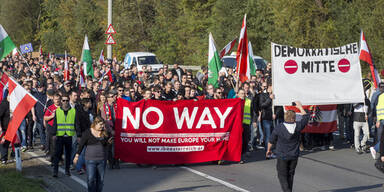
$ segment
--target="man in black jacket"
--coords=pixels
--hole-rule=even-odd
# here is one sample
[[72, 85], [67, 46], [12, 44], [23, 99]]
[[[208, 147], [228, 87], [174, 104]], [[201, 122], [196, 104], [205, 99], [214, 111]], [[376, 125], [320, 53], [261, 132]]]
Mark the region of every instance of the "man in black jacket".
[[261, 94], [260, 92], [259, 99], [259, 105], [261, 113], [261, 118], [260, 120], [264, 134], [265, 138], [265, 149], [267, 149], [267, 145], [270, 136], [273, 123], [272, 114], [272, 98], [273, 100], [274, 96], [272, 93], [272, 88], [267, 86], [269, 85], [265, 82], [262, 83], [262, 88], [263, 90]]
[[172, 76], [177, 75], [178, 75], [178, 80], [181, 81], [181, 76], [185, 74], [182, 68], [181, 69], [177, 63], [175, 63], [172, 70], [171, 69], [172, 73]]
[[296, 101], [296, 106], [300, 111], [303, 116], [300, 122], [295, 121], [296, 117], [296, 113], [291, 110], [287, 111], [284, 115], [284, 123], [280, 123], [273, 131], [270, 138], [268, 145], [268, 149], [265, 156], [270, 156], [272, 153], [271, 149], [274, 144], [276, 146], [275, 153], [277, 157], [277, 168], [278, 178], [283, 191], [286, 192], [291, 192], [293, 187], [293, 180], [298, 160], [299, 154], [300, 137], [300, 133], [305, 127], [309, 119], [309, 115], [305, 111], [302, 106], [301, 102]]
[[36, 103], [34, 107], [35, 109], [36, 120], [34, 124], [36, 130], [37, 129], [39, 131], [40, 137], [40, 142], [42, 146], [42, 147], [43, 152], [46, 148], [47, 150], [46, 135], [46, 131], [44, 128], [43, 124], [44, 114], [45, 108], [49, 107], [47, 106], [42, 105], [45, 104], [47, 100], [47, 96], [45, 92], [45, 85], [41, 83], [38, 82], [37, 87], [37, 91], [32, 92], [33, 96], [41, 102], [37, 103]]
[[[5, 135], [6, 131], [7, 130], [10, 118], [10, 110], [9, 103], [7, 99], [8, 98], [4, 98], [1, 103], [0, 106], [0, 120], [1, 128], [2, 130], [0, 135]], [[1, 160], [2, 164], [6, 164], [6, 163], [8, 159], [8, 150], [10, 142], [4, 139], [4, 137], [1, 137], [0, 140], [0, 144]]]
[[[77, 119], [79, 119], [78, 124], [79, 129], [77, 131], [76, 129], [76, 134], [79, 139], [83, 136], [83, 134], [86, 130], [90, 129], [91, 124], [95, 116], [95, 114], [93, 114], [91, 109], [92, 107], [91, 99], [89, 98], [82, 98], [82, 99], [76, 113]], [[85, 158], [84, 160], [85, 148], [81, 153], [75, 168], [78, 174], [83, 174], [84, 172], [82, 169], [83, 165], [85, 165]], [[77, 149], [78, 148], [72, 148], [74, 149], [76, 155]], [[72, 162], [75, 156], [73, 156], [75, 155], [71, 156], [72, 160]]]

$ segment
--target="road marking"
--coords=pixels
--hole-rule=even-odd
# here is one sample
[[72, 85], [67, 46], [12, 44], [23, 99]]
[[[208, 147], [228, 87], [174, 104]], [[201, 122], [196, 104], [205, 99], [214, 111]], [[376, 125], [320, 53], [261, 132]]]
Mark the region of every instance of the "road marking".
[[366, 176], [375, 178], [379, 179], [383, 179], [383, 177], [381, 177], [367, 173], [360, 171], [352, 169], [335, 164], [334, 164], [327, 162], [312, 158], [308, 157], [304, 157], [305, 156], [301, 157], [301, 158], [309, 160], [321, 164], [332, 167], [340, 169], [354, 173]]
[[214, 177], [198, 171], [184, 166], [179, 167], [181, 168], [191, 172], [208, 179], [219, 183], [234, 190], [242, 192], [251, 192], [247, 190], [234, 185], [217, 178]]
[[[48, 161], [47, 160], [34, 152], [26, 152], [28, 153], [34, 157], [41, 161], [45, 164], [49, 166], [50, 166], [50, 162]], [[87, 188], [87, 183], [78, 177], [73, 175], [72, 175], [69, 177], [81, 185], [85, 188]], [[59, 172], [62, 172], [60, 173], [65, 174], [65, 170], [63, 168], [59, 167]]]

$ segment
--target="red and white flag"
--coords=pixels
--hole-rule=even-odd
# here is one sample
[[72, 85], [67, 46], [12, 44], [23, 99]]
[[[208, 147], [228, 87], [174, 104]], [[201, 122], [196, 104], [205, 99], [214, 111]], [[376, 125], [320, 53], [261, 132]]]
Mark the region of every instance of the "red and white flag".
[[18, 50], [17, 52], [17, 48], [14, 48], [12, 52], [12, 55], [13, 57], [19, 55]]
[[8, 126], [7, 131], [5, 135], [5, 139], [11, 142], [13, 142], [17, 131], [21, 123], [25, 117], [36, 103], [37, 101], [35, 97], [34, 97], [29, 93], [20, 85], [14, 79], [10, 78], [9, 79], [8, 83], [9, 85], [9, 96], [10, 110], [12, 114], [12, 116]]
[[40, 44], [39, 53], [40, 51], [40, 56], [44, 55], [43, 54], [42, 47]]
[[102, 64], [104, 63], [104, 52], [102, 48], [99, 58], [99, 63]]
[[80, 70], [80, 87], [86, 87], [85, 76], [83, 70]]
[[113, 83], [113, 79], [112, 74], [110, 69], [108, 69], [108, 71], [102, 75], [102, 76], [99, 80], [98, 82], [101, 83], [105, 76], [106, 75], [107, 75], [110, 82]]
[[360, 54], [359, 59], [368, 63], [369, 64], [371, 73], [372, 79], [374, 83], [375, 88], [377, 88], [379, 83], [381, 82], [381, 80], [378, 72], [373, 62], [372, 56], [364, 35], [363, 31], [361, 31], [360, 46]]
[[107, 75], [109, 79], [110, 83], [111, 82], [112, 84], [113, 80], [112, 74], [110, 68], [106, 73], [105, 75]]
[[[331, 133], [337, 130], [337, 105], [304, 105], [303, 108], [310, 113], [310, 120], [302, 132], [313, 133]], [[292, 110], [296, 112], [296, 119], [297, 121], [301, 120], [302, 114], [301, 116], [300, 111], [297, 107], [293, 106], [285, 106], [285, 110]]]
[[222, 57], [230, 52], [234, 46], [238, 38], [236, 36], [236, 38], [227, 44], [220, 52], [220, 58], [222, 58]]
[[63, 71], [64, 77], [64, 81], [70, 80], [69, 79], [69, 70], [67, 57], [67, 53], [65, 50], [65, 56], [64, 69], [64, 73]]
[[237, 52], [236, 58], [237, 62], [237, 67], [236, 69], [239, 76], [239, 80], [242, 82], [244, 82], [249, 79], [250, 79], [249, 57], [248, 47], [248, 43], [246, 27], [246, 14], [245, 14], [240, 34], [239, 42]]

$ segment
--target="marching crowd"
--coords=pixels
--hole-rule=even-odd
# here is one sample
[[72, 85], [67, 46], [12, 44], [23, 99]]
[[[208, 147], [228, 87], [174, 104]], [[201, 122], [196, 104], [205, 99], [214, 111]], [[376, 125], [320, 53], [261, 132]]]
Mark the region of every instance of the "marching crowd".
[[[284, 122], [284, 109], [280, 106], [273, 106], [272, 102], [274, 98], [272, 91], [271, 74], [271, 63], [267, 64], [265, 69], [258, 69], [251, 79], [244, 83], [240, 83], [238, 91], [236, 91], [236, 76], [232, 68], [220, 73], [217, 87], [208, 84], [208, 69], [204, 66], [196, 73], [191, 70], [182, 69], [176, 63], [171, 67], [165, 64], [157, 73], [153, 73], [151, 67], [145, 67], [140, 71], [134, 66], [126, 70], [121, 62], [114, 59], [101, 63], [94, 61], [94, 75], [85, 77], [85, 85], [80, 82], [80, 74], [82, 63], [75, 57], [68, 57], [69, 80], [63, 81], [64, 58], [56, 56], [33, 58], [29, 55], [25, 58], [21, 56], [7, 57], [0, 62], [0, 71], [15, 79], [38, 100], [34, 108], [28, 114], [20, 125], [18, 133], [22, 151], [34, 150], [37, 146], [47, 153], [47, 157], [52, 163], [55, 178], [58, 174], [58, 165], [65, 152], [65, 170], [67, 175], [71, 175], [70, 168], [75, 169], [78, 174], [84, 173], [84, 167], [88, 171], [98, 172], [99, 176], [88, 176], [88, 182], [96, 182], [102, 185], [104, 171], [106, 164], [110, 169], [120, 168], [118, 159], [114, 158], [113, 150], [114, 146], [113, 141], [116, 104], [117, 99], [121, 98], [133, 102], [145, 99], [166, 100], [170, 101], [183, 100], [219, 99], [238, 97], [245, 100], [243, 124], [243, 137], [242, 158], [240, 163], [244, 163], [251, 152], [257, 149], [263, 149], [267, 151], [270, 138], [274, 128], [280, 123]], [[337, 106], [339, 137], [345, 144], [349, 144], [359, 154], [371, 152], [375, 160], [379, 149], [379, 143], [383, 123], [379, 126], [376, 122], [384, 122], [384, 97], [380, 101], [380, 93], [384, 92], [384, 83], [380, 84], [378, 90], [374, 93], [367, 82], [366, 103], [342, 104]], [[333, 137], [337, 134], [329, 133], [324, 134], [302, 133], [301, 138], [300, 150], [327, 149], [334, 150]], [[10, 118], [9, 103], [5, 97], [0, 106], [0, 119], [2, 131], [5, 132]], [[3, 140], [1, 150], [1, 160], [3, 164], [7, 163], [9, 142]], [[274, 153], [269, 151], [265, 158], [275, 158]], [[112, 78], [106, 74], [110, 69]]]

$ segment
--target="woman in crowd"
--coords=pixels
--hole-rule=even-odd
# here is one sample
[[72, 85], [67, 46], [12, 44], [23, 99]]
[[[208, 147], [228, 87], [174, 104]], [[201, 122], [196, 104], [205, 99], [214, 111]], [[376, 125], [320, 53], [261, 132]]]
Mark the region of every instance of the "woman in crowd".
[[90, 129], [86, 130], [83, 134], [81, 138], [80, 143], [76, 155], [74, 159], [74, 164], [76, 164], [81, 153], [84, 147], [86, 147], [85, 155], [86, 165], [87, 178], [88, 192], [101, 192], [103, 188], [104, 177], [105, 173], [107, 158], [107, 145], [113, 142], [111, 137], [110, 137], [105, 129], [105, 124], [104, 120], [100, 117], [96, 117], [93, 122]]

